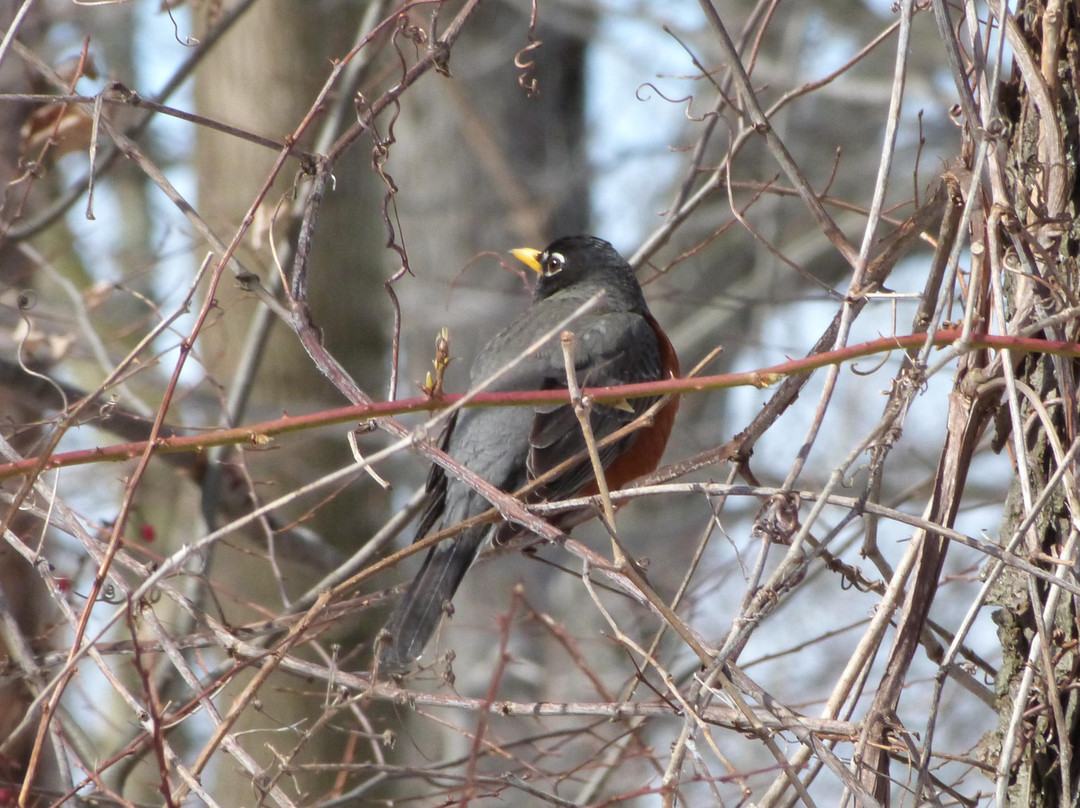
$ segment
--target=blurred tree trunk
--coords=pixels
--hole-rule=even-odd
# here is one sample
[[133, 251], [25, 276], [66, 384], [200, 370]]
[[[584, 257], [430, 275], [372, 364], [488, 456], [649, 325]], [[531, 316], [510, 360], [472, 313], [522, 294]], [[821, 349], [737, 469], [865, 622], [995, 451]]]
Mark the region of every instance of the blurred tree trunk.
[[[1054, 120], [1039, 111], [1036, 94], [1015, 67], [1012, 81], [1003, 88], [1003, 113], [1011, 125], [1008, 149], [1016, 221], [1004, 220], [1003, 242], [1010, 245], [1020, 271], [1006, 272], [1005, 291], [1009, 317], [1019, 314], [1030, 322], [1075, 304], [1080, 294], [1077, 166], [1078, 142], [1077, 112], [1080, 107], [1080, 11], [1076, 5], [1032, 0], [1018, 8], [1016, 22], [1039, 67], [1054, 108]], [[999, 724], [990, 760], [1007, 779], [1009, 806], [1061, 806], [1076, 805], [1080, 767], [1080, 691], [1076, 688], [1079, 659], [1076, 598], [1024, 575], [1006, 575], [995, 592], [996, 614], [1004, 657], [997, 684], [1000, 706]], [[1014, 447], [1018, 430], [1022, 430], [1021, 460], [1010, 491], [1001, 532], [1003, 540], [1015, 534], [1061, 464], [1053, 444], [1069, 449], [1077, 439], [1077, 362], [1063, 357], [1028, 355], [1017, 367], [1017, 381], [1034, 391], [1045, 408], [1049, 423], [1024, 396], [1019, 396], [1021, 422], [1012, 421]], [[1077, 466], [1074, 458], [1063, 480], [1056, 485], [1017, 548], [1019, 553], [1075, 561], [1078, 551]], [[1078, 341], [1075, 320], [1037, 335], [1046, 339]], [[1062, 150], [1055, 150], [1052, 128], [1063, 138]], [[1064, 188], [1055, 196], [1053, 188], [1060, 179]]]
[[[252, 5], [196, 73], [196, 112], [281, 141], [297, 128], [335, 60], [348, 53], [359, 33], [368, 4], [315, 4], [306, 0], [262, 0]], [[335, 168], [335, 185], [322, 207], [310, 271], [313, 312], [327, 343], [360, 385], [377, 396], [383, 389], [389, 307], [381, 286], [389, 271], [383, 248], [385, 237], [377, 214], [381, 192], [368, 167], [368, 151], [362, 146]], [[238, 419], [250, 421], [348, 404], [315, 369], [293, 333], [277, 321], [261, 336], [252, 327], [262, 305], [225, 276], [215, 292], [218, 307], [199, 339], [204, 366], [225, 397], [235, 394], [237, 385], [248, 385], [248, 405]], [[203, 127], [198, 132], [195, 157], [200, 212], [228, 244], [265, 181], [278, 153]], [[244, 453], [243, 461], [260, 497], [273, 498], [350, 461], [344, 428], [295, 441], [282, 451]], [[295, 160], [283, 169], [238, 251], [239, 258], [270, 287], [278, 272], [268, 245], [295, 242], [293, 182], [301, 180]], [[323, 541], [351, 554], [387, 516], [389, 498], [373, 485], [359, 502], [353, 486], [332, 502], [321, 505], [304, 525], [314, 529]], [[213, 575], [240, 582], [252, 602], [282, 605], [278, 585], [294, 597], [317, 579], [310, 568], [293, 563], [284, 565], [281, 581], [265, 575], [251, 576], [246, 554], [217, 550]], [[270, 716], [254, 712], [242, 722], [246, 731], [313, 721], [311, 702], [290, 696], [291, 677], [276, 678], [260, 694]], [[242, 353], [262, 349], [256, 369], [249, 379], [236, 376]], [[225, 766], [216, 776], [230, 782], [225, 791], [244, 793], [244, 772]], [[338, 752], [313, 741], [301, 760], [336, 759]], [[297, 145], [312, 149], [327, 117], [324, 110]], [[250, 620], [255, 613], [230, 604], [229, 619]], [[327, 788], [328, 782], [307, 778], [303, 787], [317, 791]], [[307, 501], [291, 514], [276, 514], [284, 521], [303, 513], [315, 503]], [[270, 765], [274, 752], [260, 746], [260, 762]], [[350, 105], [339, 128], [356, 120]], [[227, 693], [234, 696], [247, 681], [242, 677]], [[278, 751], [286, 755], [293, 744], [283, 739]], [[289, 255], [282, 258], [284, 272], [291, 270]], [[234, 453], [223, 457], [225, 463], [239, 462]], [[250, 536], [267, 543], [258, 528]], [[215, 3], [202, 8], [223, 13]]]

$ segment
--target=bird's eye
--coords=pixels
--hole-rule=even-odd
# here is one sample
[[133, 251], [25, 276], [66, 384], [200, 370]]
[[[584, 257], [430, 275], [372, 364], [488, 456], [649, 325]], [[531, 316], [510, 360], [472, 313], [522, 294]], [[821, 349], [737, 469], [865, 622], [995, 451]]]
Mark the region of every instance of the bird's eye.
[[565, 259], [563, 255], [559, 253], [549, 253], [546, 257], [543, 263], [544, 269], [544, 274], [550, 276], [559, 273], [564, 267], [565, 263]]

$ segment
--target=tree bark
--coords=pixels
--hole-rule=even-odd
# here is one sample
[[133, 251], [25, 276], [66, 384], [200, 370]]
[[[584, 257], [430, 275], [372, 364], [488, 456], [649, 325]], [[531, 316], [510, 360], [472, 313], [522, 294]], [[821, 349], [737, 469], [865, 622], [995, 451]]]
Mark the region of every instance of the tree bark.
[[[1021, 37], [1039, 72], [1035, 74], [1017, 58], [1012, 78], [1003, 89], [1002, 114], [1011, 126], [1007, 143], [1010, 187], [1016, 219], [1003, 217], [1002, 238], [1013, 249], [1006, 257], [1005, 285], [1007, 315], [1032, 322], [1074, 305], [1080, 290], [1076, 258], [1080, 250], [1080, 228], [1077, 223], [1077, 112], [1080, 95], [1080, 22], [1076, 5], [1037, 0], [1021, 4], [1015, 20]], [[1077, 689], [1077, 604], [1073, 597], [1021, 575], [1003, 575], [992, 594], [1004, 661], [996, 682], [1000, 708], [998, 730], [988, 739], [987, 760], [998, 768], [998, 795], [1014, 806], [1060, 806], [1076, 804], [1080, 726], [1080, 694]], [[1069, 461], [1065, 475], [1051, 480], [1078, 435], [1076, 360], [1045, 355], [1023, 357], [1016, 367], [1017, 385], [1032, 392], [1016, 396], [1020, 420], [1012, 413], [1011, 440], [1018, 461], [1000, 532], [1004, 543], [1028, 522], [1017, 549], [1032, 558], [1073, 560], [1077, 557], [1078, 529], [1076, 459]], [[1077, 340], [1077, 325], [1070, 323], [1039, 334], [1050, 340]], [[1034, 502], [1042, 505], [1031, 520]]]

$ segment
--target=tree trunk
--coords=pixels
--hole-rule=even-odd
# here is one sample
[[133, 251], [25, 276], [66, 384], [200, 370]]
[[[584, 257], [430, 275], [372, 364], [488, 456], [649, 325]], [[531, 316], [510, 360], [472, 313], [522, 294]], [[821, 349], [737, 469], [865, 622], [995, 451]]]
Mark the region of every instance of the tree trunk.
[[[1080, 22], [1077, 5], [1038, 1], [1023, 3], [1015, 18], [1022, 37], [1041, 74], [1043, 87], [1032, 87], [1031, 73], [1017, 60], [1012, 79], [1003, 89], [1002, 113], [1011, 126], [1007, 143], [1010, 187], [1016, 220], [1003, 219], [1002, 242], [1012, 248], [1004, 255], [1006, 314], [1030, 323], [1074, 305], [1080, 290], [1076, 257], [1080, 250], [1080, 229], [1077, 224], [1077, 117], [1080, 69]], [[1030, 806], [1062, 806], [1076, 804], [1080, 724], [1080, 694], [1077, 689], [1077, 603], [1069, 594], [1021, 575], [1003, 575], [993, 594], [1004, 658], [997, 685], [1001, 716], [987, 761], [997, 766], [999, 804]], [[1043, 354], [1025, 356], [1015, 367], [1019, 393], [1012, 416], [1010, 441], [1017, 463], [1001, 531], [1003, 543], [1023, 528], [1016, 551], [1033, 559], [1075, 559], [1078, 551], [1078, 497], [1075, 454], [1069, 459], [1065, 474], [1054, 477], [1078, 436], [1076, 360]], [[1037, 334], [1049, 340], [1078, 340], [1075, 321]]]

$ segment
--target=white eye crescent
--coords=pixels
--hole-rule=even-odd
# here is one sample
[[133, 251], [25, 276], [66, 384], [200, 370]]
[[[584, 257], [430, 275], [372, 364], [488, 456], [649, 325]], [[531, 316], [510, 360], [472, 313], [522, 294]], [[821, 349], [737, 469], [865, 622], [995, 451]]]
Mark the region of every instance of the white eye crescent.
[[557, 274], [565, 267], [565, 259], [563, 255], [558, 252], [547, 254], [543, 262], [544, 270], [544, 274], [549, 276]]

